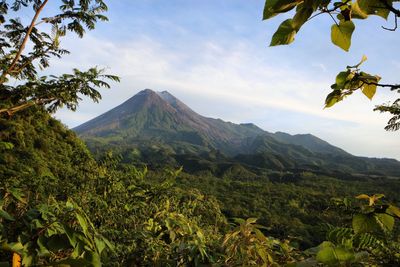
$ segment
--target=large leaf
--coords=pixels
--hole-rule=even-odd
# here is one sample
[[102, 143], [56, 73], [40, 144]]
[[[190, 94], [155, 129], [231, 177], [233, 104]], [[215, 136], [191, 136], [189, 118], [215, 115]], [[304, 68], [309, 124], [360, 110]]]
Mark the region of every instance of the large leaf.
[[377, 76], [373, 76], [367, 73], [363, 72], [361, 72], [359, 78], [364, 84], [362, 88], [362, 92], [370, 99], [372, 99], [375, 94], [377, 89], [377, 85], [381, 77]]
[[386, 211], [387, 213], [397, 217], [398, 218], [400, 218], [400, 209], [398, 207], [391, 205], [390, 204]]
[[349, 77], [350, 73], [351, 73], [350, 70], [345, 71], [341, 72], [336, 76], [336, 84], [338, 89], [340, 89], [344, 88], [344, 86]]
[[[388, 16], [390, 12], [382, 2], [383, 1], [377, 0], [357, 0], [358, 4], [359, 7], [362, 12], [369, 15], [377, 15], [385, 19], [387, 19]], [[391, 6], [393, 1], [389, 0], [387, 0], [388, 4]]]
[[380, 227], [386, 232], [389, 232], [393, 230], [394, 224], [394, 217], [390, 215], [382, 213], [383, 214], [375, 214], [375, 218]]
[[365, 84], [362, 88], [362, 93], [366, 96], [367, 96], [371, 101], [376, 92], [377, 86], [376, 84]]
[[323, 108], [327, 108], [331, 107], [342, 99], [341, 96], [340, 90], [334, 90], [327, 96], [325, 102], [325, 107]]
[[351, 40], [352, 34], [355, 28], [355, 27], [354, 23], [350, 20], [351, 21], [347, 21], [341, 20], [338, 25], [336, 24], [332, 25], [331, 30], [331, 39], [334, 44], [346, 51], [348, 51], [351, 45]]
[[288, 19], [281, 23], [277, 30], [274, 34], [271, 41], [270, 46], [274, 46], [281, 45], [289, 44], [294, 41], [294, 38], [296, 34], [296, 30], [293, 24], [293, 20], [292, 19]]
[[316, 257], [317, 261], [327, 265], [337, 265], [343, 263], [348, 263], [352, 262], [355, 258], [355, 256], [354, 252], [346, 249], [342, 247], [338, 247], [333, 244], [330, 242], [325, 241], [320, 245], [320, 249]]
[[273, 17], [280, 13], [283, 13], [288, 11], [292, 9], [298, 4], [303, 1], [299, 0], [294, 0], [296, 1], [290, 0], [266, 0], [263, 13], [263, 20], [265, 20]]
[[86, 251], [84, 254], [83, 258], [89, 263], [90, 263], [90, 266], [95, 267], [101, 267], [101, 261], [100, 257], [97, 253], [93, 252]]
[[356, 1], [351, 3], [352, 17], [352, 18], [361, 19], [365, 19], [369, 16], [368, 15], [365, 11], [361, 9], [359, 5], [359, 1]]
[[78, 213], [76, 213], [76, 217], [83, 231], [83, 232], [87, 238], [89, 236], [88, 223], [84, 217]]
[[104, 249], [106, 248], [106, 244], [102, 239], [95, 237], [95, 242], [98, 253], [101, 254]]
[[357, 214], [353, 216], [352, 222], [352, 226], [354, 230], [355, 233], [364, 233], [373, 232], [377, 230], [380, 228], [376, 221], [375, 217], [371, 214]]
[[306, 5], [306, 3], [301, 3], [303, 4], [299, 5], [295, 15], [293, 18], [293, 24], [294, 28], [298, 31], [303, 24], [309, 19], [312, 14], [314, 10], [312, 6], [313, 5]]

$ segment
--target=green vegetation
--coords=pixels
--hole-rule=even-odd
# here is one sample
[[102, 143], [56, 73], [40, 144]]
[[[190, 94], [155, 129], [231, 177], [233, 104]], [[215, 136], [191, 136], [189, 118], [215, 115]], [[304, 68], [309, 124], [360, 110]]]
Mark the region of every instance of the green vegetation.
[[[376, 161], [360, 160], [312, 136], [289, 136], [279, 133], [279, 140], [267, 134], [256, 141], [254, 146], [264, 149], [252, 154], [227, 156], [215, 148], [223, 148], [216, 140], [222, 137], [229, 153], [238, 147], [228, 149], [229, 140], [239, 136], [246, 137], [262, 131], [253, 125], [236, 125], [212, 119], [207, 121], [195, 114], [190, 115], [214, 129], [220, 124], [222, 130], [204, 135], [184, 127], [179, 130], [174, 117], [160, 109], [152, 113], [153, 128], [142, 127], [146, 133], [160, 133], [165, 120], [171, 128], [157, 139], [139, 146], [117, 143], [127, 137], [111, 127], [112, 136], [94, 136], [90, 152], [76, 134], [51, 117], [50, 113], [63, 105], [74, 110], [79, 99], [78, 93], [86, 95], [96, 101], [101, 97], [95, 88], [110, 86], [101, 79], [119, 80], [113, 76], [103, 76], [97, 69], [56, 77], [38, 77], [35, 61], [47, 68], [49, 56], [60, 56], [66, 51], [58, 49], [58, 41], [68, 30], [83, 36], [84, 28], [93, 29], [96, 21], [106, 19], [101, 13], [107, 9], [102, 0], [61, 1], [61, 13], [38, 22], [38, 18], [48, 1], [32, 0], [5, 1], [0, 1], [1, 39], [0, 128], [0, 266], [176, 266], [399, 266], [400, 255], [398, 179], [369, 171], [397, 165], [398, 161], [384, 160], [374, 169]], [[340, 164], [324, 169], [321, 163], [300, 170], [296, 163], [302, 156], [313, 160], [325, 149]], [[9, 8], [15, 11], [28, 7], [33, 8], [34, 17], [30, 25], [25, 27], [8, 13]], [[42, 22], [53, 26], [53, 37], [36, 29]], [[159, 141], [166, 136], [171, 138], [181, 129], [178, 140], [167, 139], [175, 145], [167, 147]], [[32, 51], [23, 54], [28, 39], [33, 42]], [[7, 84], [10, 78], [19, 80], [20, 85], [12, 86]], [[175, 102], [168, 105], [188, 111], [187, 107]], [[362, 166], [348, 169], [348, 165], [340, 163], [352, 159], [351, 164]], [[387, 170], [384, 174], [396, 176], [398, 172]], [[150, 122], [138, 119], [133, 123]], [[183, 162], [185, 167], [175, 168]], [[342, 167], [334, 173], [335, 166]]]
[[[49, 68], [51, 58], [59, 58], [70, 52], [60, 47], [60, 41], [69, 31], [83, 37], [85, 30], [93, 30], [98, 21], [106, 21], [107, 17], [102, 15], [108, 8], [102, 0], [57, 1], [60, 7], [53, 12], [60, 12], [48, 17], [41, 17], [49, 3], [49, 0], [15, 0], [11, 1], [4, 0], [0, 2], [0, 25], [1, 29], [0, 38], [0, 116], [6, 114], [10, 116], [29, 107], [37, 105], [46, 107], [49, 112], [53, 112], [64, 106], [74, 111], [82, 95], [88, 97], [97, 103], [101, 96], [97, 89], [103, 87], [109, 88], [110, 86], [105, 80], [119, 81], [117, 76], [103, 74], [103, 70], [92, 68], [86, 71], [74, 69], [72, 74], [65, 74], [58, 76], [53, 75], [47, 76], [39, 76], [38, 70]], [[32, 20], [25, 26], [16, 12], [32, 12]], [[15, 85], [10, 85], [13, 80], [20, 81]]]
[[[45, 266], [63, 264], [74, 266], [112, 266], [132, 266], [227, 265], [280, 266], [288, 264], [303, 266], [316, 266], [317, 262], [335, 266], [352, 263], [398, 265], [399, 228], [396, 222], [400, 212], [394, 207], [400, 203], [397, 193], [400, 181], [396, 179], [352, 176], [334, 178], [317, 173], [264, 170], [263, 174], [252, 172], [238, 164], [201, 169], [190, 174], [182, 171], [168, 171], [166, 165], [160, 169], [149, 170], [111, 153], [104, 153], [95, 161], [84, 145], [76, 136], [41, 108], [31, 108], [20, 112], [11, 119], [4, 118], [0, 122], [2, 143], [13, 144], [3, 148], [0, 160], [1, 182], [0, 220], [2, 249], [0, 255], [3, 262], [10, 262], [13, 253], [21, 255], [23, 264]], [[385, 201], [378, 193], [383, 191], [386, 195]], [[372, 199], [360, 193], [375, 195]], [[359, 200], [353, 198], [359, 194]]]
[[[325, 14], [333, 23], [331, 30], [331, 39], [332, 43], [344, 50], [349, 51], [351, 44], [352, 35], [355, 30], [354, 20], [364, 20], [368, 19], [372, 16], [377, 16], [387, 20], [392, 15], [395, 21], [393, 28], [384, 28], [384, 30], [395, 31], [397, 28], [398, 17], [400, 16], [400, 10], [395, 3], [400, 1], [386, 0], [345, 0], [341, 1], [323, 0], [312, 1], [312, 0], [289, 1], [285, 0], [266, 0], [262, 19], [267, 20], [281, 14], [289, 12], [295, 8], [294, 16], [282, 22], [272, 37], [271, 46], [291, 44], [294, 40], [296, 35], [304, 24], [312, 20], [317, 16]], [[378, 82], [382, 79], [377, 75], [372, 75], [360, 70], [360, 66], [368, 57], [363, 56], [360, 63], [353, 66], [347, 66], [345, 71], [341, 72], [337, 75], [335, 83], [331, 87], [333, 91], [327, 96], [325, 103], [325, 107], [330, 107], [358, 90], [371, 100], [376, 93], [377, 87], [388, 88], [392, 91], [400, 93], [400, 85], [396, 84], [383, 84]], [[400, 129], [400, 97], [391, 103], [376, 106], [375, 110], [382, 112], [387, 112], [393, 116], [388, 122], [385, 129], [395, 131]]]

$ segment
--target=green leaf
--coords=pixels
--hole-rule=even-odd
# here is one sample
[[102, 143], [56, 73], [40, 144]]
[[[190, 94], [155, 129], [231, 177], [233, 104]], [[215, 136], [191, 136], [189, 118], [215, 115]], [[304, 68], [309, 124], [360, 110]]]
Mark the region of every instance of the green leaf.
[[50, 254], [49, 250], [48, 250], [46, 245], [47, 241], [47, 239], [44, 235], [40, 235], [36, 242], [38, 247], [37, 252], [39, 257], [45, 257], [50, 256]]
[[26, 203], [26, 200], [25, 202], [23, 191], [22, 193], [21, 189], [17, 188], [13, 188], [9, 189], [9, 191], [14, 198], [23, 203]]
[[85, 251], [83, 258], [89, 263], [92, 264], [89, 266], [97, 267], [101, 267], [101, 261], [100, 257], [97, 253], [88, 251]]
[[352, 14], [352, 18], [359, 19], [366, 19], [368, 16], [368, 14], [361, 9], [359, 5], [359, 1], [356, 1], [351, 3], [352, 7], [351, 5]]
[[83, 216], [78, 213], [76, 213], [76, 217], [83, 231], [83, 232], [87, 238], [89, 236], [88, 225], [87, 221], [86, 220]]
[[389, 232], [393, 230], [394, 224], [394, 217], [393, 217], [390, 215], [382, 213], [378, 214], [375, 214], [375, 218], [377, 222], [383, 230]]
[[365, 199], [369, 200], [370, 198], [371, 197], [365, 194], [361, 194], [359, 195], [358, 195], [354, 198], [359, 199]]
[[346, 70], [348, 71], [340, 72], [336, 77], [336, 81], [337, 89], [341, 89], [345, 87], [344, 86], [346, 82], [347, 81], [350, 74], [351, 74], [350, 70]]
[[386, 211], [387, 213], [397, 217], [400, 218], [400, 209], [398, 207], [391, 205], [390, 204]]
[[[387, 19], [388, 16], [390, 12], [380, 0], [357, 0], [358, 5], [361, 11], [362, 11], [366, 14], [371, 15], [376, 15], [381, 17], [385, 19]], [[393, 1], [389, 0], [388, 0], [388, 4], [391, 5]]]
[[331, 243], [325, 241], [320, 245], [320, 249], [316, 257], [317, 261], [327, 265], [335, 265], [343, 263], [348, 263], [352, 262], [355, 258], [355, 255], [353, 251], [346, 249], [342, 247], [337, 247]]
[[0, 142], [0, 150], [10, 150], [14, 148], [14, 145], [12, 143], [8, 142]]
[[263, 13], [263, 20], [265, 20], [273, 17], [280, 13], [283, 13], [288, 11], [292, 9], [298, 4], [302, 1], [284, 0], [266, 0]]
[[32, 266], [33, 262], [34, 262], [34, 258], [33, 255], [24, 255], [22, 258], [22, 263], [21, 261], [22, 266]]
[[331, 39], [334, 44], [346, 51], [348, 51], [351, 45], [351, 40], [352, 34], [355, 28], [354, 22], [350, 21], [345, 21], [341, 20], [338, 25], [336, 24], [332, 25], [331, 30]]
[[375, 231], [379, 229], [380, 228], [376, 220], [373, 215], [369, 214], [355, 214], [352, 220], [352, 226], [356, 234], [361, 233], [366, 233]]
[[289, 44], [294, 41], [294, 38], [296, 34], [296, 30], [293, 24], [293, 20], [292, 19], [288, 19], [281, 23], [277, 30], [274, 34], [271, 41], [270, 46], [274, 46], [281, 45]]
[[1, 209], [0, 210], [0, 217], [10, 221], [15, 221], [15, 220], [10, 214], [5, 211]]
[[370, 99], [372, 99], [376, 92], [377, 88], [377, 84], [381, 78], [382, 77], [377, 76], [373, 76], [367, 73], [363, 72], [361, 72], [359, 77], [358, 78], [362, 83], [362, 92]]
[[362, 64], [368, 59], [367, 56], [363, 55], [362, 58], [359, 63], [353, 66], [348, 66], [348, 68], [357, 68]]
[[366, 96], [367, 96], [371, 101], [376, 92], [377, 86], [376, 84], [365, 84], [362, 88], [362, 93]]
[[333, 106], [335, 104], [341, 100], [341, 94], [339, 90], [335, 90], [329, 94], [328, 95], [325, 101], [325, 107], [323, 108], [328, 108]]
[[248, 218], [246, 221], [247, 224], [252, 224], [256, 223], [258, 219], [256, 218]]
[[95, 238], [95, 242], [98, 253], [101, 254], [102, 252], [105, 248], [106, 247], [106, 243], [102, 240], [96, 237]]
[[293, 18], [293, 24], [294, 28], [298, 31], [305, 22], [309, 19], [313, 12], [314, 11], [312, 6], [305, 5], [304, 3], [300, 6], [299, 4], [299, 7], [294, 17]]
[[240, 224], [244, 224], [245, 222], [245, 220], [241, 218], [235, 218], [233, 219], [235, 223]]
[[24, 248], [24, 245], [20, 242], [9, 243], [3, 242], [1, 245], [1, 249], [10, 251], [15, 252], [19, 253], [20, 255]]
[[103, 242], [105, 242], [105, 243], [110, 250], [113, 251], [114, 251], [115, 248], [113, 244], [107, 239], [103, 237]]

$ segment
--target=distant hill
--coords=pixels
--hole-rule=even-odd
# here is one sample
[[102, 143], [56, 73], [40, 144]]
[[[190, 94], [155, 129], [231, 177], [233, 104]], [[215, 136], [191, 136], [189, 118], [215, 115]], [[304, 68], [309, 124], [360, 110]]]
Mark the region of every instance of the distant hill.
[[145, 152], [152, 151], [152, 156], [148, 156], [148, 160], [152, 161], [156, 158], [165, 159], [171, 156], [177, 159], [183, 159], [182, 155], [190, 155], [200, 159], [207, 154], [218, 152], [231, 160], [257, 167], [285, 170], [286, 169], [303, 169], [337, 171], [349, 173], [360, 173], [376, 175], [385, 175], [400, 176], [400, 162], [390, 159], [377, 159], [356, 157], [337, 147], [311, 134], [293, 135], [281, 132], [274, 133], [266, 132], [252, 123], [236, 124], [218, 119], [204, 117], [195, 112], [167, 91], [157, 92], [149, 89], [145, 89], [118, 106], [95, 118], [73, 129], [82, 138], [86, 141], [92, 150], [101, 150], [106, 147], [117, 150], [132, 158]]

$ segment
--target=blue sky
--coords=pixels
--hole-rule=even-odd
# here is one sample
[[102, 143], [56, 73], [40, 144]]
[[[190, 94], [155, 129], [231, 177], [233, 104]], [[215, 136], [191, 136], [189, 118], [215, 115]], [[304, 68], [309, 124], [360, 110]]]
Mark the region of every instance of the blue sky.
[[82, 40], [69, 35], [61, 44], [72, 52], [61, 61], [53, 60], [53, 71], [57, 73], [68, 72], [75, 66], [83, 69], [93, 66], [100, 66], [121, 77], [121, 83], [112, 85], [112, 89], [103, 92], [103, 99], [98, 105], [86, 100], [82, 102], [77, 112], [61, 110], [55, 116], [70, 127], [76, 126], [116, 106], [143, 89], [150, 88], [159, 91], [167, 90], [200, 114], [237, 123], [252, 122], [270, 132], [283, 131], [293, 134], [300, 133], [311, 133], [356, 155], [379, 157], [392, 157], [400, 159], [400, 132], [385, 132], [383, 128], [389, 116], [371, 111], [375, 105], [394, 99], [396, 95], [383, 88], [379, 91], [373, 101], [357, 93], [330, 109], [323, 109], [323, 103], [336, 74], [348, 65], [357, 63], [364, 54], [369, 57], [363, 68], [368, 72], [381, 75], [384, 83], [399, 82], [400, 61], [396, 52], [400, 40], [397, 32], [382, 31], [381, 26], [392, 27], [391, 22], [376, 17], [366, 21], [357, 21], [351, 49], [348, 54], [330, 43], [330, 27], [333, 21], [327, 16], [316, 17], [302, 28], [291, 46], [268, 47], [271, 36], [285, 16], [281, 16], [268, 21], [262, 21], [261, 16], [264, 2], [259, 0], [167, 1], [144, 0], [140, 1], [117, 0], [109, 2], [109, 22], [99, 24], [96, 30], [88, 33]]

